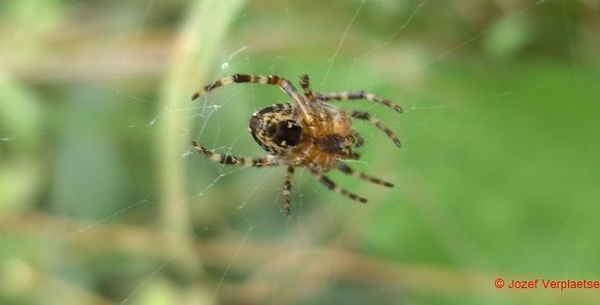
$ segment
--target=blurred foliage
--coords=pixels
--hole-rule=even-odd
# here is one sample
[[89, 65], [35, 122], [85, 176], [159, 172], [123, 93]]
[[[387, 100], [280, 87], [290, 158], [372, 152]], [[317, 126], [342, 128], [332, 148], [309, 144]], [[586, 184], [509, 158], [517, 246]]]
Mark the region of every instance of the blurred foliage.
[[[600, 60], [600, 3], [594, 0], [560, 1], [495, 0], [491, 1], [249, 1], [244, 8], [227, 7], [217, 15], [216, 2], [162, 1], [22, 1], [0, 2], [0, 304], [215, 304], [264, 303], [531, 304], [595, 304], [600, 290], [520, 291], [494, 288], [494, 279], [599, 279], [600, 182]], [[371, 103], [350, 102], [342, 106], [370, 111], [398, 133], [404, 147], [398, 151], [382, 133], [361, 123], [356, 124], [367, 140], [360, 160], [351, 166], [397, 184], [390, 190], [332, 172], [330, 177], [343, 186], [370, 199], [369, 205], [360, 205], [327, 191], [302, 170], [294, 178], [292, 218], [281, 214], [283, 169], [242, 169], [216, 165], [190, 150], [189, 141], [197, 139], [219, 152], [258, 157], [264, 154], [247, 133], [247, 117], [257, 109], [287, 99], [277, 88], [241, 85], [223, 88], [192, 104], [187, 98], [205, 82], [236, 72], [281, 75], [295, 81], [300, 74], [309, 73], [314, 91], [368, 90], [396, 101], [406, 109], [402, 116]]]

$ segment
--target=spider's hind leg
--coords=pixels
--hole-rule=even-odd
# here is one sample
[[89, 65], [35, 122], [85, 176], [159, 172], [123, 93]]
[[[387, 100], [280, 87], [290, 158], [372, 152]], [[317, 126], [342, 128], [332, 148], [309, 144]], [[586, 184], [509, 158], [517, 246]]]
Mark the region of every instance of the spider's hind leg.
[[300, 77], [300, 84], [304, 92], [305, 97], [307, 98], [309, 102], [315, 102], [315, 98], [311, 88], [310, 89], [309, 80], [309, 76], [305, 74]]
[[197, 142], [192, 140], [192, 145], [196, 150], [204, 155], [213, 162], [221, 164], [235, 165], [252, 167], [275, 166], [280, 164], [276, 159], [270, 157], [258, 158], [254, 158], [238, 157], [227, 154], [223, 155], [215, 153], [207, 149]]
[[[238, 84], [245, 83], [263, 84], [277, 86], [293, 99], [301, 109], [307, 122], [312, 123], [314, 119], [311, 115], [311, 108], [309, 105], [308, 97], [298, 92], [291, 82], [284, 78], [276, 75], [268, 75], [268, 76], [244, 74], [236, 74], [224, 77], [207, 85], [192, 95], [191, 99], [194, 100], [200, 98], [210, 91], [222, 87], [236, 83]], [[302, 86], [306, 95], [307, 91], [314, 102], [315, 99], [308, 85], [308, 76], [302, 76], [302, 82], [306, 84]]]

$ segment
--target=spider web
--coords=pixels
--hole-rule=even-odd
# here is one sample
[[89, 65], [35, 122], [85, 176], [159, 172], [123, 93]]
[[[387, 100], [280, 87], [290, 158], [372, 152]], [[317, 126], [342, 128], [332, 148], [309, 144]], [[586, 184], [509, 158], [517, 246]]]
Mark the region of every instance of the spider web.
[[[198, 7], [214, 9], [210, 4], [176, 6], [151, 0], [112, 4], [31, 1], [0, 5], [3, 26], [0, 47], [0, 194], [2, 247], [0, 303], [171, 304], [250, 303], [530, 303], [534, 301], [595, 303], [599, 290], [575, 289], [558, 296], [549, 290], [537, 289], [520, 293], [494, 287], [494, 280], [600, 280], [599, 249], [594, 238], [598, 228], [600, 110], [597, 90], [600, 7], [597, 1], [355, 1], [336, 1], [329, 4], [282, 2], [252, 2], [229, 12], [232, 23], [221, 39], [202, 36], [196, 43], [217, 50], [206, 66], [169, 57], [186, 49], [185, 29], [203, 22]], [[328, 191], [300, 168], [293, 178], [291, 217], [283, 216], [281, 188], [286, 168], [253, 169], [214, 164], [189, 147], [194, 139], [218, 153], [254, 157], [266, 154], [248, 135], [247, 120], [255, 110], [290, 99], [275, 86], [233, 85], [219, 89], [194, 102], [187, 99], [204, 84], [235, 73], [281, 75], [297, 83], [299, 74], [309, 74], [314, 92], [366, 90], [392, 100], [405, 108], [402, 115], [370, 102], [343, 102], [339, 107], [368, 111], [388, 125], [404, 143], [400, 151], [378, 130], [357, 121], [356, 127], [366, 139], [361, 159], [348, 164], [357, 169], [395, 183], [391, 190], [333, 172], [328, 174], [337, 184], [371, 200], [364, 206]], [[167, 104], [169, 84], [181, 85], [179, 103]], [[171, 69], [178, 65], [194, 70], [183, 78]], [[205, 24], [216, 32], [218, 18]]]

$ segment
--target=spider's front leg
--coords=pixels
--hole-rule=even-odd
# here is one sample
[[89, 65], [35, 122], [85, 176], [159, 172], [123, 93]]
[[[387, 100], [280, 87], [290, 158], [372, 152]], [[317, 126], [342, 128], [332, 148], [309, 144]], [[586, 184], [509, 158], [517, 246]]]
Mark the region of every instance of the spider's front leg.
[[395, 135], [393, 131], [386, 126], [379, 120], [371, 115], [367, 112], [352, 110], [349, 114], [354, 118], [359, 119], [367, 121], [382, 131], [393, 141], [396, 146], [401, 147], [401, 143], [397, 136]]
[[353, 142], [355, 147], [359, 148], [360, 147], [364, 145], [365, 141], [361, 134], [354, 130], [352, 130], [351, 135], [352, 136], [354, 140]]
[[373, 183], [376, 184], [388, 187], [392, 187], [395, 186], [391, 183], [383, 180], [363, 173], [358, 171], [356, 171], [347, 165], [343, 163], [340, 163], [337, 168], [338, 169], [344, 173], [348, 175], [351, 175], [356, 177]]
[[358, 202], [365, 203], [368, 201], [366, 198], [362, 197], [350, 192], [347, 190], [338, 186], [330, 179], [321, 172], [311, 168], [309, 168], [310, 172], [320, 181], [325, 187], [334, 192]]
[[380, 97], [372, 93], [363, 91], [359, 91], [346, 92], [330, 93], [317, 93], [315, 96], [316, 99], [326, 101], [341, 101], [360, 100], [362, 99], [382, 104], [393, 109], [399, 113], [403, 112], [402, 108], [398, 105], [391, 101]]

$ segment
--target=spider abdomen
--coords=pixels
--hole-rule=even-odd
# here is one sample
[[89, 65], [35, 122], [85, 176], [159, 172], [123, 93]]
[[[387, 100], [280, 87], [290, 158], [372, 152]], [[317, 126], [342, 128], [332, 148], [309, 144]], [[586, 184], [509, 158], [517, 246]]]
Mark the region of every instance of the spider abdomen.
[[250, 120], [249, 126], [250, 132], [256, 142], [264, 149], [268, 152], [275, 155], [282, 156], [286, 154], [289, 149], [298, 145], [301, 140], [303, 129], [301, 125], [296, 121], [293, 107], [289, 104], [275, 104], [259, 111], [253, 114]]

